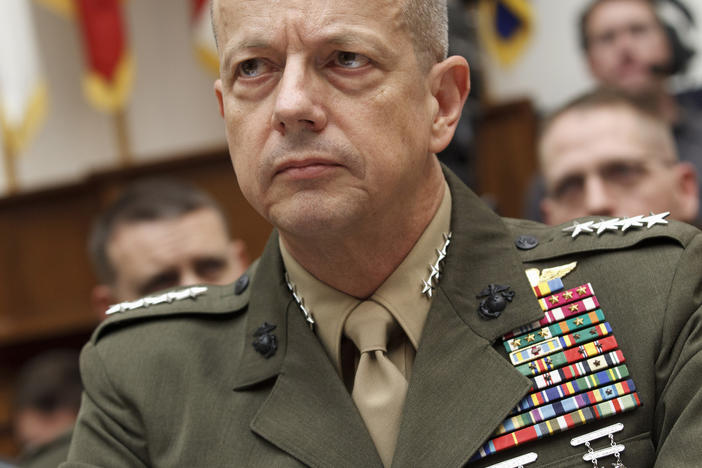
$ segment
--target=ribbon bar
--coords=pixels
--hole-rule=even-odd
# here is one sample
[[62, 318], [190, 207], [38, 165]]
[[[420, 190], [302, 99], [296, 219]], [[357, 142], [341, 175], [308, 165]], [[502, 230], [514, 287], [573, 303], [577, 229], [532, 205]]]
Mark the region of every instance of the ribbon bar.
[[590, 283], [558, 293], [554, 293], [539, 299], [538, 301], [543, 311], [545, 311], [568, 304], [575, 301], [584, 299], [594, 295], [594, 291]]

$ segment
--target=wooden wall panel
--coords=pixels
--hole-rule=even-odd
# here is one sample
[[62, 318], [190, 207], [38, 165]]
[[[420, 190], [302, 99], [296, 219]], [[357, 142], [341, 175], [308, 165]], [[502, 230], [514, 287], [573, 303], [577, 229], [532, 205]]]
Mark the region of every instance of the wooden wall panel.
[[487, 107], [483, 111], [483, 115], [479, 122], [477, 132], [477, 169], [478, 193], [490, 202], [494, 202], [496, 211], [503, 216], [519, 218], [523, 216], [526, 195], [532, 175], [537, 171], [536, 142], [538, 126], [538, 118], [530, 101], [526, 99]]

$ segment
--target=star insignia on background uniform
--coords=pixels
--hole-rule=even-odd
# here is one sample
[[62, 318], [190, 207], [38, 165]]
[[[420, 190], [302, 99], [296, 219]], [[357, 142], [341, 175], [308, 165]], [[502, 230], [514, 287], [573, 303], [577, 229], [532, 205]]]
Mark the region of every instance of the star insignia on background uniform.
[[573, 292], [571, 291], [565, 291], [563, 294], [563, 298], [566, 299], [573, 299]]
[[534, 334], [530, 334], [526, 336], [527, 342], [531, 342], [535, 341], [535, 336]]
[[642, 221], [644, 216], [638, 215], [630, 218], [625, 218], [618, 222], [618, 225], [621, 226], [623, 232], [632, 227], [642, 227], [643, 225]]
[[670, 212], [665, 212], [657, 214], [650, 212], [650, 215], [641, 220], [647, 223], [647, 229], [652, 227], [653, 225], [660, 224], [668, 224], [668, 220], [663, 219], [669, 216]]
[[563, 229], [564, 232], [572, 232], [572, 237], [574, 238], [578, 236], [582, 232], [589, 233], [593, 233], [593, 228], [594, 221], [588, 221], [584, 223], [578, 223], [577, 221], [573, 221], [573, 225]]
[[569, 308], [570, 311], [573, 312], [577, 312], [579, 310], [577, 304], [572, 304]]
[[606, 220], [602, 219], [597, 223], [592, 226], [597, 229], [596, 234], [599, 236], [604, 232], [608, 230], [618, 231], [620, 218], [613, 218]]
[[584, 319], [580, 317], [574, 319], [574, 324], [577, 326], [583, 325], [584, 323]]
[[580, 295], [588, 294], [587, 293], [587, 289], [585, 286], [581, 286], [577, 288], [576, 292]]
[[518, 347], [521, 346], [521, 339], [513, 339], [510, 344], [514, 347]]
[[538, 333], [542, 338], [546, 338], [549, 334], [548, 330], [541, 329]]
[[551, 295], [548, 300], [553, 304], [557, 303], [559, 300], [557, 296], [555, 295]]

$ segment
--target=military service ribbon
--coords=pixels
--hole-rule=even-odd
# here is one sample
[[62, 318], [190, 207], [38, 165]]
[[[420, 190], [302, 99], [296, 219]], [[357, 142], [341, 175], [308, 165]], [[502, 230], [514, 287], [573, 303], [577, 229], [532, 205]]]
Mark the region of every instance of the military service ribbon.
[[572, 428], [594, 420], [631, 410], [641, 405], [634, 382], [629, 375], [624, 356], [613, 333], [611, 325], [607, 322], [591, 283], [563, 291], [562, 281], [547, 280], [537, 283], [530, 279], [539, 306], [544, 312], [543, 319], [521, 327], [503, 336], [504, 346], [510, 361], [521, 374], [530, 378], [532, 383], [531, 393], [525, 396], [496, 430], [492, 437], [470, 460], [476, 460], [493, 453]]

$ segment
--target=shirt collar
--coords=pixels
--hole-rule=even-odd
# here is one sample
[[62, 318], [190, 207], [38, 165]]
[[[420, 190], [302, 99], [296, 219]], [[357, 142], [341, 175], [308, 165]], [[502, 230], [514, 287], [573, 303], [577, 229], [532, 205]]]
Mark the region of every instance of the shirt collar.
[[[444, 243], [443, 234], [450, 230], [451, 218], [451, 195], [447, 184], [444, 184], [444, 194], [439, 207], [429, 224], [409, 253], [398, 267], [368, 299], [383, 305], [394, 317], [403, 328], [416, 351], [432, 300], [421, 294], [422, 281], [429, 278], [430, 270], [429, 266], [437, 261], [437, 251]], [[327, 285], [306, 271], [290, 254], [279, 238], [279, 245], [283, 261], [290, 280], [297, 288], [298, 293], [304, 300], [305, 305], [312, 314], [316, 323], [316, 332], [325, 349], [338, 369], [340, 369], [340, 339], [346, 317], [362, 301]]]

